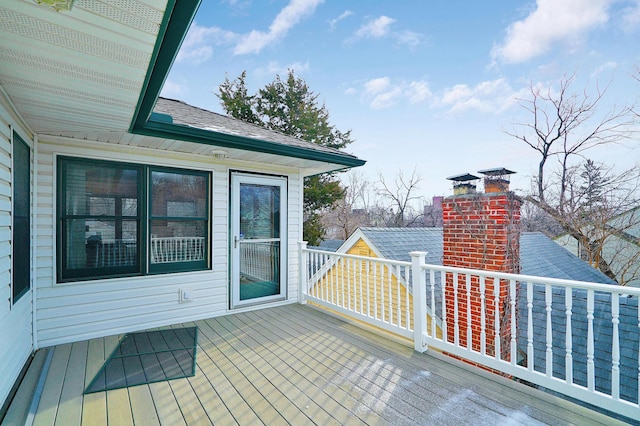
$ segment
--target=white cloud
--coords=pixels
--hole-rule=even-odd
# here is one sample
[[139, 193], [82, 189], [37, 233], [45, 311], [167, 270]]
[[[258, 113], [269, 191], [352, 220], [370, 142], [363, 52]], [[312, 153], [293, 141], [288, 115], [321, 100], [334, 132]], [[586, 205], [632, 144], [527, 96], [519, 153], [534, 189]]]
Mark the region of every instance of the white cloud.
[[364, 83], [364, 96], [372, 109], [382, 109], [387, 108], [404, 101], [414, 104], [426, 101], [431, 98], [432, 94], [426, 81], [421, 81], [401, 82], [395, 83], [388, 77], [383, 77], [370, 80]]
[[356, 32], [355, 35], [356, 38], [381, 38], [387, 36], [390, 32], [390, 27], [396, 20], [386, 16], [380, 16], [379, 18], [370, 20], [359, 28]]
[[626, 31], [631, 32], [639, 28], [640, 26], [640, 0], [636, 0], [634, 4], [631, 5], [624, 9], [623, 22], [623, 27]]
[[347, 43], [351, 43], [361, 39], [375, 39], [392, 38], [399, 44], [414, 47], [420, 44], [423, 38], [423, 35], [419, 33], [407, 30], [401, 31], [392, 31], [392, 26], [397, 20], [384, 15], [377, 18], [369, 18], [351, 37], [346, 40]]
[[353, 11], [347, 10], [346, 11], [336, 18], [329, 21], [329, 25], [331, 30], [333, 30], [338, 23], [348, 17], [353, 15]]
[[277, 41], [284, 37], [290, 29], [296, 25], [304, 18], [314, 13], [316, 7], [324, 0], [291, 0], [289, 4], [278, 14], [269, 27], [268, 32], [254, 30], [247, 34], [243, 35], [235, 47], [234, 54], [239, 55], [253, 53], [258, 53], [268, 45]]
[[194, 22], [191, 26], [187, 35], [181, 47], [176, 59], [177, 62], [186, 61], [192, 62], [197, 64], [208, 60], [213, 54], [213, 45], [228, 45], [234, 42], [238, 35], [231, 32], [223, 30], [217, 27], [209, 27], [201, 26]]
[[395, 34], [395, 37], [398, 43], [410, 46], [411, 47], [417, 46], [421, 42], [423, 37], [422, 34], [410, 31], [406, 30], [408, 31], [403, 31]]
[[618, 65], [617, 63], [613, 61], [609, 61], [601, 65], [594, 70], [591, 74], [591, 78], [596, 78], [601, 74], [607, 71], [616, 69]]
[[494, 46], [491, 53], [493, 59], [508, 63], [520, 63], [545, 53], [550, 50], [555, 43], [573, 41], [589, 30], [597, 26], [605, 23], [608, 19], [607, 9], [612, 0], [537, 0], [536, 8], [525, 19], [512, 23], [507, 29], [506, 37], [502, 43]]
[[290, 63], [292, 64], [282, 65], [275, 61], [271, 61], [266, 67], [257, 69], [256, 72], [261, 75], [267, 75], [272, 77], [275, 75], [285, 76], [289, 70], [293, 70], [297, 74], [299, 74], [307, 71], [310, 69], [310, 65], [308, 61], [304, 63], [298, 62]]
[[473, 87], [463, 84], [459, 84], [451, 87], [444, 90], [442, 96], [436, 101], [436, 105], [447, 108], [447, 111], [451, 113], [469, 110], [476, 110], [486, 112], [501, 112], [516, 104], [518, 97], [523, 94], [523, 91], [514, 91], [511, 87], [503, 78], [495, 80], [482, 82]]
[[186, 90], [184, 86], [180, 84], [170, 80], [166, 80], [162, 88], [161, 96], [169, 98], [173, 98], [176, 99], [180, 97], [184, 94]]
[[367, 81], [364, 86], [365, 88], [365, 92], [369, 94], [376, 94], [381, 92], [388, 88], [390, 84], [390, 79], [387, 77], [380, 77], [382, 78], [377, 78]]
[[410, 95], [409, 100], [412, 104], [419, 103], [428, 99], [432, 96], [432, 94], [428, 86], [427, 82], [423, 81], [415, 81], [410, 83], [408, 87]]

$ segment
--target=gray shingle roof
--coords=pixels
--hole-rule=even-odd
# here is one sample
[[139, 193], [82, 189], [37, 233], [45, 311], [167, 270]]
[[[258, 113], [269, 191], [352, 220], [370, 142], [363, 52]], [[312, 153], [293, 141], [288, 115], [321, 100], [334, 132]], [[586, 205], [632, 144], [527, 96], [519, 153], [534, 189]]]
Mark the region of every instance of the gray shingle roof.
[[[520, 243], [520, 261], [522, 274], [553, 278], [568, 279], [608, 284], [615, 284], [615, 282], [597, 270], [575, 256], [539, 232], [526, 232], [521, 234]], [[359, 228], [367, 238], [374, 244], [376, 249], [387, 259], [406, 261], [410, 260], [409, 251], [427, 251], [426, 263], [442, 265], [443, 246], [442, 228]]]
[[233, 118], [190, 105], [185, 103], [186, 102], [159, 97], [153, 112], [171, 115], [174, 124], [185, 125], [199, 129], [207, 130], [280, 144], [286, 146], [308, 149], [327, 153], [338, 154], [347, 157], [357, 158], [352, 155], [339, 150], [319, 145], [309, 142]]

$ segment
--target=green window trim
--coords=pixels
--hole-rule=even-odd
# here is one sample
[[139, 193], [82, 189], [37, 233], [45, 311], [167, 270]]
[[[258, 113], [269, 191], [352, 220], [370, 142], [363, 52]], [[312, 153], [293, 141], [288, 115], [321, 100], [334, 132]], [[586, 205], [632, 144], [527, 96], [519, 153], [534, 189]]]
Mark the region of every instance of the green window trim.
[[57, 160], [57, 180], [58, 184], [57, 223], [58, 282], [64, 282], [207, 270], [211, 263], [210, 237], [211, 233], [210, 205], [211, 172], [129, 163], [60, 156]]
[[17, 133], [13, 132], [13, 186], [12, 191], [13, 203], [12, 226], [13, 230], [12, 259], [12, 273], [11, 289], [12, 303], [14, 304], [31, 289], [31, 157], [31, 152], [29, 146]]

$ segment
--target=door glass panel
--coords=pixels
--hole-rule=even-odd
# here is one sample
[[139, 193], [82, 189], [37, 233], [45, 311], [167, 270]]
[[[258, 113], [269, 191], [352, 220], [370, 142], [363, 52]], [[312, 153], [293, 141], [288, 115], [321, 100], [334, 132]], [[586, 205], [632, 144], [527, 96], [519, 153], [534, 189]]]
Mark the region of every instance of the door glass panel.
[[239, 228], [240, 232], [239, 239], [240, 284], [239, 293], [240, 301], [276, 295], [281, 294], [280, 273], [281, 247], [280, 234], [280, 186], [240, 183]]

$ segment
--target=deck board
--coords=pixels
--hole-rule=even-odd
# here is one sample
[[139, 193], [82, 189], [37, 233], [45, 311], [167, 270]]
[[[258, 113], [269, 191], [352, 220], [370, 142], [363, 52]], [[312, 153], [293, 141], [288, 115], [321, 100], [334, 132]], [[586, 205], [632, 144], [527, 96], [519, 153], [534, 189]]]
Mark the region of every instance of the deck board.
[[[269, 387], [279, 394], [275, 408], [279, 410], [288, 421], [294, 424], [307, 423], [311, 421], [328, 425], [338, 423], [328, 410], [334, 408], [338, 410], [343, 407], [337, 406], [332, 407], [328, 406], [324, 408], [297, 386], [302, 377], [293, 375], [288, 377], [281, 373], [286, 367], [275, 357], [270, 354], [261, 354], [260, 348], [264, 342], [259, 342], [251, 337], [244, 335], [240, 342], [243, 346], [241, 350], [246, 358], [245, 362], [262, 374], [261, 382], [268, 381]], [[228, 331], [227, 335], [232, 339], [239, 324], [237, 317], [224, 317], [219, 319], [218, 323]]]
[[[82, 419], [82, 424], [88, 426], [107, 426], [106, 392], [98, 392], [89, 394], [83, 396]], [[84, 385], [85, 389], [91, 382], [102, 366], [105, 360], [105, 348], [104, 339], [94, 339], [89, 341], [86, 368], [86, 372]]]
[[82, 416], [82, 395], [84, 388], [85, 376], [85, 372], [88, 350], [88, 341], [83, 341], [72, 344], [68, 365], [60, 398], [59, 406], [55, 421], [56, 424], [64, 424], [69, 426], [80, 425]]
[[43, 426], [54, 425], [57, 412], [64, 383], [64, 378], [66, 371], [71, 350], [71, 344], [66, 344], [55, 347], [48, 374], [44, 384], [42, 395], [38, 405], [37, 411], [34, 417], [34, 426]]
[[[55, 347], [34, 424], [56, 426], [79, 425], [205, 425], [210, 424], [269, 425], [292, 424], [301, 425], [480, 424], [551, 424], [612, 425], [620, 422], [567, 401], [462, 363], [437, 353], [418, 354], [410, 347], [363, 329], [313, 308], [299, 305], [287, 305], [171, 326], [175, 332], [162, 341], [136, 342], [168, 348], [182, 344], [189, 339], [180, 328], [199, 326], [195, 376], [99, 392], [83, 395], [83, 391], [117, 346], [121, 336], [112, 336]], [[124, 364], [119, 368], [141, 368]], [[170, 351], [161, 356], [174, 356]]]

